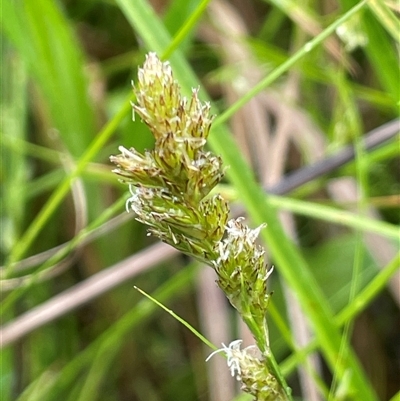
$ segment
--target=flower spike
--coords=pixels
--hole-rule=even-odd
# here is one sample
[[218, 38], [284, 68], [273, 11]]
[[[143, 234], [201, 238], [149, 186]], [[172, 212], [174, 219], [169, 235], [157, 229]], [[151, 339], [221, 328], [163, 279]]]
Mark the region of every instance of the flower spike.
[[160, 61], [155, 53], [149, 53], [142, 68], [138, 71], [138, 82], [134, 87], [137, 103], [132, 105], [134, 115], [138, 115], [149, 128], [155, 139], [155, 148], [141, 153], [133, 148], [119, 147], [120, 154], [109, 158], [117, 166], [113, 171], [129, 186], [130, 196], [126, 202], [126, 210], [135, 212], [137, 220], [147, 225], [149, 233], [185, 253], [213, 267], [218, 275], [217, 283], [253, 333], [259, 348], [266, 359], [260, 359], [250, 355], [249, 348], [241, 349], [242, 340], [236, 340], [210, 355], [207, 360], [218, 352], [225, 352], [230, 373], [241, 381], [243, 390], [255, 395], [257, 401], [286, 400], [281, 393], [283, 386], [271, 372], [271, 365], [266, 360], [270, 356], [266, 315], [269, 298], [267, 282], [272, 270], [267, 268], [264, 258], [265, 250], [256, 243], [259, 234], [264, 225], [252, 230], [243, 223], [243, 218], [229, 220], [229, 205], [219, 194], [211, 195], [211, 191], [222, 181], [225, 172], [221, 159], [205, 149], [213, 118], [210, 114], [210, 104], [199, 100], [199, 88], [193, 89], [190, 99], [183, 97], [169, 63]]

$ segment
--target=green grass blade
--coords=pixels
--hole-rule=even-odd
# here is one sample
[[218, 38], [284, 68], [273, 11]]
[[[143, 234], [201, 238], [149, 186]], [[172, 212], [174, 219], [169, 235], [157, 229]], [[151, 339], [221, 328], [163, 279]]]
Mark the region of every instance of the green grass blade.
[[394, 240], [399, 243], [400, 239], [400, 233], [397, 226], [391, 224], [383, 221], [375, 220], [346, 211], [311, 202], [303, 201], [290, 198], [275, 196], [270, 195], [270, 199], [269, 204], [274, 206], [279, 210], [287, 210], [297, 214], [326, 221], [332, 223], [346, 226], [350, 228], [357, 229], [368, 232], [372, 232]]
[[[369, 9], [362, 14], [361, 25], [368, 38], [368, 42], [365, 46], [365, 51], [373, 67], [373, 71], [376, 73], [381, 85], [387, 93], [391, 95], [393, 103], [393, 109], [397, 111], [398, 107], [397, 103], [400, 95], [398, 89], [400, 83], [399, 64], [398, 55], [390, 37]], [[354, 6], [358, 2], [355, 0], [341, 0], [342, 7], [346, 10]]]
[[398, 18], [394, 14], [384, 1], [380, 0], [371, 0], [367, 3], [369, 7], [376, 17], [381, 23], [382, 25], [392, 37], [396, 42], [400, 42], [400, 22]]
[[11, 269], [12, 264], [20, 259], [25, 254], [36, 237], [67, 194], [70, 188], [72, 181], [81, 174], [87, 165], [102, 148], [116, 129], [118, 125], [128, 113], [130, 109], [130, 98], [126, 101], [119, 112], [106, 125], [97, 136], [85, 153], [79, 160], [74, 170], [63, 180], [37, 215], [22, 237], [17, 245], [13, 249], [7, 262], [7, 268]]
[[[110, 364], [118, 353], [121, 347], [124, 343], [124, 338], [142, 323], [158, 309], [157, 305], [147, 299], [144, 299], [128, 312], [94, 341], [83, 351], [63, 368], [58, 377], [51, 387], [41, 394], [41, 401], [50, 401], [59, 399], [60, 394], [68, 388], [71, 384], [75, 382], [77, 375], [82, 375], [82, 370], [89, 366], [93, 366], [85, 380], [84, 386], [81, 391], [81, 399], [94, 399], [94, 394], [99, 394], [103, 380], [110, 368]], [[165, 303], [187, 291], [197, 269], [197, 264], [192, 264], [175, 275], [170, 280], [166, 282], [157, 290], [153, 293], [153, 297], [158, 299], [160, 302]], [[95, 358], [99, 354], [102, 358]]]
[[13, 43], [31, 71], [33, 79], [38, 85], [51, 115], [53, 126], [58, 132], [71, 153], [75, 156], [80, 155], [89, 143], [94, 134], [94, 115], [88, 96], [88, 84], [84, 72], [84, 66], [83, 57], [66, 19], [51, 0], [28, 0], [23, 2], [5, 2], [2, 6], [3, 22], [3, 30]]

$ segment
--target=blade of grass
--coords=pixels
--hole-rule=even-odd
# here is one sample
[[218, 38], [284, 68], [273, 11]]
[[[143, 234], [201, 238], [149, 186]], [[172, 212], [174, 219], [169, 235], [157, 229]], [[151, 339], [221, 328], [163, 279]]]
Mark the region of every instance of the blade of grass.
[[[271, 44], [261, 40], [252, 38], [249, 38], [245, 41], [250, 45], [257, 57], [267, 65], [276, 66], [281, 64], [289, 58], [289, 55], [284, 51]], [[352, 81], [351, 87], [360, 99], [365, 100], [377, 107], [380, 107], [387, 112], [389, 110], [393, 109], [393, 100], [391, 96], [380, 90], [353, 82]], [[322, 66], [316, 65], [314, 61], [305, 60], [297, 67], [302, 74], [302, 76], [312, 82], [324, 83], [328, 86], [332, 84], [332, 78], [327, 70]]]
[[204, 13], [210, 0], [202, 0], [193, 12], [192, 12], [187, 20], [173, 38], [172, 42], [169, 43], [168, 47], [168, 51], [163, 55], [165, 59], [168, 59], [170, 55], [174, 52], [190, 33], [197, 24]]
[[[27, 182], [29, 178], [27, 156], [20, 152], [12, 152], [1, 146], [2, 184], [2, 206], [1, 210], [2, 232], [2, 247], [7, 253], [18, 242], [23, 228], [26, 209]], [[9, 47], [2, 45], [3, 69], [1, 75], [1, 86], [3, 90], [1, 99], [2, 117], [2, 129], [1, 142], [8, 141], [11, 146], [18, 147], [18, 143], [23, 142], [26, 136], [27, 100], [26, 90], [28, 82], [28, 75], [25, 64]]]
[[[85, 401], [91, 398], [92, 400], [94, 394], [99, 391], [106, 372], [109, 368], [109, 364], [104, 363], [105, 360], [110, 361], [115, 357], [116, 351], [114, 345], [113, 347], [115, 341], [113, 337], [110, 337], [109, 341], [105, 341], [97, 352], [95, 357], [91, 364], [91, 367], [84, 385], [78, 397], [75, 398], [76, 401]], [[197, 337], [213, 350], [218, 348], [210, 342], [194, 328], [171, 310], [166, 307], [159, 301], [142, 290], [135, 286], [133, 287], [148, 299], [151, 302], [155, 305], [163, 309], [187, 328]], [[189, 267], [184, 269], [194, 270]]]
[[44, 206], [37, 215], [31, 224], [25, 232], [18, 243], [13, 249], [6, 264], [6, 270], [10, 273], [12, 269], [12, 264], [21, 259], [27, 251], [33, 241], [62, 201], [68, 192], [70, 188], [72, 181], [81, 175], [86, 166], [103, 147], [121, 122], [130, 110], [130, 104], [131, 94], [128, 99], [123, 105], [119, 112], [105, 126], [96, 137], [90, 146], [78, 162], [75, 169], [66, 177], [52, 194]]
[[54, 265], [55, 265], [73, 250], [78, 247], [81, 242], [94, 230], [110, 219], [125, 203], [125, 199], [122, 197], [107, 209], [92, 222], [73, 237], [64, 248], [63, 247], [32, 273], [22, 281], [18, 288], [13, 291], [2, 300], [2, 307], [0, 312], [0, 316], [4, 316], [7, 312], [15, 303], [19, 299], [32, 287], [45, 272], [52, 269]]
[[[139, 326], [143, 321], [153, 315], [158, 308], [154, 303], [144, 298], [138, 304], [104, 332], [83, 351], [62, 368], [54, 382], [33, 401], [48, 401], [59, 399], [60, 395], [66, 389], [74, 382], [77, 375], [82, 375], [82, 370], [91, 364], [97, 354], [107, 355], [107, 359], [102, 358], [100, 362], [99, 370], [94, 370], [96, 375], [85, 379], [92, 381], [87, 385], [95, 392], [100, 391], [103, 378], [110, 366], [109, 362], [113, 360], [123, 345], [125, 337], [135, 328]], [[198, 264], [192, 264], [176, 274], [158, 289], [153, 293], [153, 297], [158, 299], [161, 303], [167, 303], [172, 299], [182, 294], [188, 290], [198, 267]], [[94, 399], [93, 394], [88, 393], [86, 399]]]
[[35, 81], [39, 86], [41, 93], [52, 118], [52, 122], [73, 156], [80, 156], [94, 134], [94, 114], [88, 98], [88, 87], [84, 73], [83, 57], [78, 45], [71, 31], [67, 20], [57, 8], [56, 3], [50, 0], [28, 0], [23, 2], [3, 2], [2, 7], [2, 25], [4, 31], [16, 48], [30, 70]]
[[[371, 281], [356, 297], [351, 304], [347, 305], [336, 315], [335, 320], [338, 327], [342, 326], [347, 322], [353, 319], [366, 308], [377, 295], [382, 291], [389, 281], [400, 268], [400, 251]], [[301, 350], [297, 351], [280, 364], [285, 376], [289, 375], [295, 368], [297, 364], [303, 362], [309, 353], [314, 352], [318, 345], [318, 339], [315, 339]]]
[[374, 278], [355, 298], [352, 303], [348, 305], [339, 313], [337, 315], [335, 319], [340, 326], [356, 316], [369, 305], [369, 304], [383, 289], [396, 272], [400, 269], [400, 251], [390, 262], [390, 263], [381, 270], [379, 272]]
[[346, 211], [337, 209], [316, 203], [299, 200], [292, 198], [281, 197], [269, 195], [269, 204], [274, 206], [279, 210], [287, 210], [297, 214], [323, 220], [335, 224], [346, 226], [350, 228], [376, 233], [388, 238], [395, 239], [398, 243], [400, 240], [400, 233], [397, 226], [382, 221], [374, 220]]
[[[347, 117], [341, 119], [342, 126], [352, 139], [355, 152], [355, 161], [357, 182], [359, 189], [359, 195], [357, 201], [357, 216], [361, 218], [365, 217], [366, 211], [368, 188], [368, 181], [367, 166], [364, 161], [366, 153], [364, 145], [360, 139], [362, 132], [360, 115], [353, 99], [352, 92], [348, 86], [343, 69], [339, 68], [336, 78], [336, 86], [338, 94], [338, 101], [340, 104], [340, 108], [345, 107], [344, 115]], [[359, 283], [359, 278], [362, 267], [362, 262], [365, 252], [360, 231], [356, 230], [356, 244], [352, 269], [352, 273], [348, 303], [351, 304], [356, 294]], [[337, 364], [340, 364], [344, 354], [346, 353], [346, 345], [351, 337], [353, 322], [348, 320], [343, 329], [341, 353], [340, 351]], [[328, 400], [334, 400], [343, 386], [335, 372], [333, 377]]]
[[213, 344], [198, 331], [192, 326], [173, 311], [173, 310], [169, 309], [159, 301], [153, 297], [148, 294], [144, 291], [136, 286], [133, 287], [152, 302], [169, 314], [178, 321], [196, 336], [196, 337], [213, 350], [217, 350], [217, 347]]
[[383, 26], [396, 42], [400, 42], [400, 22], [399, 20], [392, 11], [386, 4], [385, 1], [379, 0], [369, 0], [368, 5], [371, 10]]
[[[400, 94], [398, 90], [400, 83], [398, 56], [393, 43], [389, 40], [390, 38], [387, 33], [368, 8], [362, 15], [362, 26], [368, 37], [368, 41], [364, 48], [373, 68], [374, 73], [376, 73], [381, 85], [388, 94], [392, 97], [393, 103], [393, 108], [398, 114], [398, 104]], [[340, 3], [346, 11], [356, 4], [357, 0], [341, 0]]]
[[215, 120], [214, 127], [226, 121], [247, 102], [276, 80], [286, 72], [301, 59], [319, 45], [334, 32], [341, 25], [347, 20], [364, 8], [366, 3], [365, 1], [361, 1], [350, 10], [339, 18], [325, 29], [318, 35], [308, 42], [298, 51], [276, 68], [244, 95], [237, 102], [232, 105], [222, 114]]
[[391, 401], [400, 401], [400, 391], [396, 393], [390, 400]]

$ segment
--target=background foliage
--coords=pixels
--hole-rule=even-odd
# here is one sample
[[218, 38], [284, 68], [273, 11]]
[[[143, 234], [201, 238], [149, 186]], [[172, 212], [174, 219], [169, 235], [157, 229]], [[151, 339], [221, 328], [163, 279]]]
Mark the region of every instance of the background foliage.
[[[1, 204], [2, 311], [1, 400], [216, 400], [247, 399], [237, 392], [222, 359], [203, 362], [209, 351], [185, 328], [135, 291], [133, 285], [144, 288], [217, 344], [241, 337], [248, 345], [252, 342], [216, 289], [207, 269], [146, 237], [145, 228], [124, 212], [127, 189], [114, 178], [108, 158], [121, 144], [139, 149], [152, 148], [152, 138], [140, 121], [130, 121], [131, 82], [147, 51], [154, 51], [171, 62], [175, 75], [186, 93], [200, 84], [202, 98], [211, 100], [216, 118], [210, 137], [210, 146], [229, 166], [226, 183], [219, 189], [232, 201], [232, 213], [246, 214], [252, 226], [268, 222], [262, 238], [275, 268], [270, 318], [271, 346], [298, 400], [399, 400], [400, 350], [399, 225], [399, 150], [398, 133], [371, 151], [364, 146], [365, 133], [398, 117], [399, 97], [398, 38], [398, 4], [390, 1], [224, 1], [174, 0], [168, 1], [24, 0], [2, 3], [2, 59]], [[356, 148], [352, 161], [280, 196], [269, 194], [283, 176], [340, 153], [348, 143]]]

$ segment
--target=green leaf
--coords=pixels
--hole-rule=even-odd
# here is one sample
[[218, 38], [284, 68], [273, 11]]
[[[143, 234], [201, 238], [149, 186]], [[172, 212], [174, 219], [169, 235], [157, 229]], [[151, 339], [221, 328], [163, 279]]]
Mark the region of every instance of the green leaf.
[[43, 101], [51, 116], [51, 127], [55, 128], [71, 153], [75, 156], [79, 156], [87, 146], [93, 137], [95, 128], [93, 109], [90, 103], [88, 83], [85, 74], [84, 59], [78, 44], [64, 16], [56, 6], [56, 2], [49, 0], [27, 0], [22, 2], [18, 1], [6, 1], [2, 6], [2, 23], [3, 29], [16, 48], [30, 70], [34, 81], [38, 86], [41, 96], [35, 101]]

